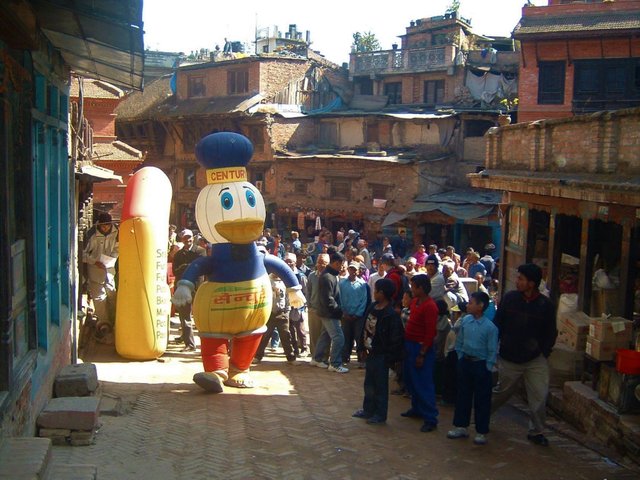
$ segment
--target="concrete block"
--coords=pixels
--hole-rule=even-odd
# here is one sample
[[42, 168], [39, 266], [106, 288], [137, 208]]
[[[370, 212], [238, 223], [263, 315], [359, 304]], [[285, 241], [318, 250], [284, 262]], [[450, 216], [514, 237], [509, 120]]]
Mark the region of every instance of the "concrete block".
[[38, 417], [37, 422], [38, 426], [44, 428], [60, 428], [74, 430], [94, 430], [98, 423], [99, 409], [99, 399], [95, 397], [65, 397], [51, 399]]
[[23, 479], [33, 479], [44, 478], [51, 459], [51, 447], [52, 443], [50, 439], [40, 438], [24, 438], [10, 438], [0, 439], [0, 479], [10, 479], [14, 480]]
[[95, 439], [95, 434], [93, 430], [91, 431], [71, 431], [70, 442], [72, 446], [85, 446], [93, 444]]
[[56, 397], [76, 397], [89, 396], [94, 394], [98, 387], [97, 369], [95, 365], [90, 363], [82, 363], [84, 364], [66, 365], [56, 377], [54, 385], [54, 392]]
[[70, 436], [72, 431], [68, 429], [49, 429], [41, 428], [38, 433], [40, 438], [49, 438], [53, 445], [60, 446], [68, 445]]
[[122, 413], [122, 407], [120, 399], [106, 396], [102, 396], [100, 402], [100, 414], [108, 416], [120, 416]]

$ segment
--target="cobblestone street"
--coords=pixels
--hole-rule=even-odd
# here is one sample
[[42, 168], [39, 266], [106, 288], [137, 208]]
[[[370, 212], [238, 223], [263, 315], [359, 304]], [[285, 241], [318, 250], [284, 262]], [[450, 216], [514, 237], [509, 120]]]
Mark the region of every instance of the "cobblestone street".
[[468, 478], [497, 479], [612, 479], [637, 478], [638, 473], [622, 468], [560, 433], [569, 427], [551, 418], [550, 448], [537, 447], [526, 441], [526, 416], [518, 407], [506, 406], [493, 418], [489, 444], [483, 447], [473, 445], [471, 440], [447, 440], [446, 433], [451, 424], [453, 407], [440, 407], [440, 426], [436, 433], [419, 433], [420, 421], [399, 417], [409, 404], [408, 398], [391, 395], [387, 426], [370, 426], [350, 414], [361, 406], [364, 370], [355, 369], [343, 375], [308, 366], [308, 360], [297, 366], [287, 365], [281, 351], [266, 356], [261, 364], [253, 368], [257, 388], [242, 390], [228, 388], [222, 395], [205, 394], [190, 378], [201, 369], [200, 355], [179, 353], [179, 348], [172, 346], [160, 361], [126, 362], [113, 353], [113, 348], [95, 344], [84, 359], [96, 364], [105, 403], [120, 401], [120, 415], [114, 416], [102, 412], [95, 444], [85, 447], [54, 446], [53, 463], [81, 463], [97, 465], [99, 479], [206, 479], [345, 478], [451, 479]]

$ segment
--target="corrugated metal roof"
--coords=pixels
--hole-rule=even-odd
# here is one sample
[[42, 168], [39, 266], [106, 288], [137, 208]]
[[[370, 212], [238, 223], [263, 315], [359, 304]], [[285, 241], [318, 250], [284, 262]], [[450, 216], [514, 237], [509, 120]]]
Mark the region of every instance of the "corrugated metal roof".
[[574, 15], [548, 16], [524, 16], [514, 30], [514, 37], [517, 38], [528, 35], [555, 34], [563, 34], [607, 31], [640, 30], [640, 11], [631, 12], [582, 14]]
[[73, 70], [81, 75], [106, 81], [127, 88], [142, 89], [143, 80], [144, 50], [142, 12], [143, 0], [33, 0], [34, 10], [43, 32]]

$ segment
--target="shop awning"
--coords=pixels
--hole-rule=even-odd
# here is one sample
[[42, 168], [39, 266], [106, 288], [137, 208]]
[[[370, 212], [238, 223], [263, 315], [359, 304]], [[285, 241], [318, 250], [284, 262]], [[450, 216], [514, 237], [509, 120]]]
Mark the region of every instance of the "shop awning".
[[141, 90], [143, 85], [144, 47], [142, 14], [143, 0], [34, 0], [33, 5], [39, 23], [44, 33], [61, 55], [72, 70], [81, 75], [105, 81], [127, 88]]
[[413, 214], [435, 211], [437, 210], [451, 217], [461, 220], [469, 220], [482, 217], [487, 216], [494, 212], [496, 206], [500, 204], [502, 199], [502, 192], [498, 191], [484, 190], [457, 190], [427, 195], [419, 196], [414, 202], [408, 213]]
[[407, 216], [406, 212], [405, 214], [394, 212], [390, 212], [385, 218], [380, 226], [383, 227], [389, 226], [401, 221], [407, 217]]

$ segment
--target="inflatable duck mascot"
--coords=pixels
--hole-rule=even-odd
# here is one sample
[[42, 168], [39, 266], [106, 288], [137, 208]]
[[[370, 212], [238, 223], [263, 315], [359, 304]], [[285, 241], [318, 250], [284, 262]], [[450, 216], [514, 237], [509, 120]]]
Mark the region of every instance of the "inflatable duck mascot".
[[[197, 160], [206, 169], [207, 185], [200, 192], [196, 202], [196, 222], [202, 234], [212, 245], [211, 255], [192, 261], [179, 283], [171, 301], [178, 306], [193, 301], [193, 316], [201, 338], [201, 352], [204, 371], [193, 375], [194, 382], [208, 392], [221, 393], [224, 385], [248, 389], [253, 386], [249, 372], [250, 365], [266, 327], [271, 311], [273, 297], [269, 274], [273, 273], [282, 279], [287, 288], [291, 306], [302, 306], [305, 300], [293, 271], [278, 257], [259, 250], [255, 243], [263, 231], [265, 215], [264, 201], [258, 189], [247, 181], [246, 166], [253, 153], [253, 146], [247, 138], [239, 134], [228, 132], [219, 132], [204, 137], [197, 143], [195, 152]], [[200, 276], [206, 276], [206, 281], [199, 286], [194, 298], [195, 284]]]

